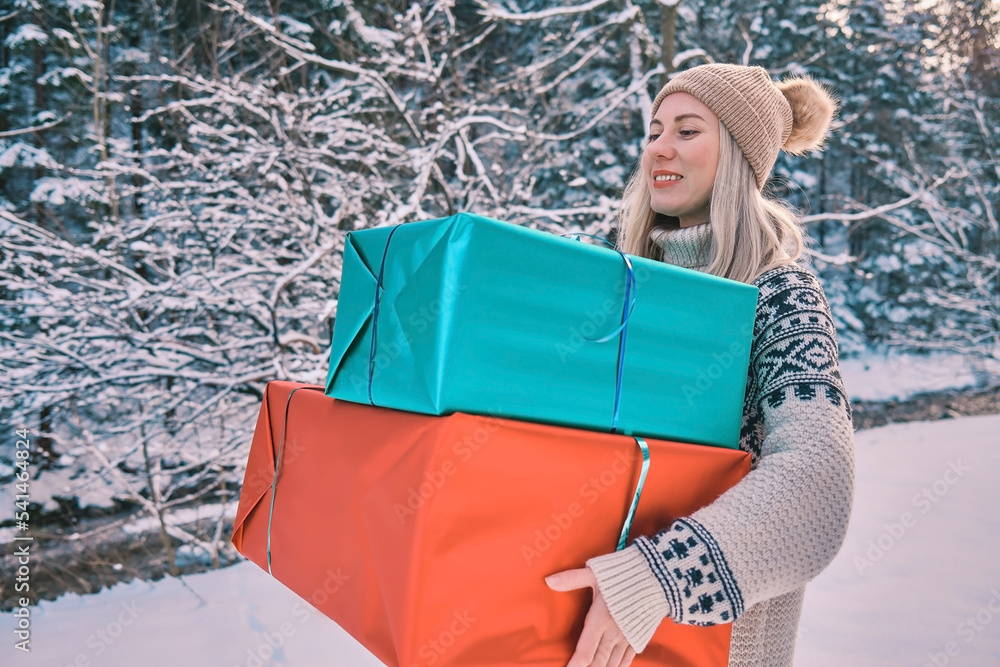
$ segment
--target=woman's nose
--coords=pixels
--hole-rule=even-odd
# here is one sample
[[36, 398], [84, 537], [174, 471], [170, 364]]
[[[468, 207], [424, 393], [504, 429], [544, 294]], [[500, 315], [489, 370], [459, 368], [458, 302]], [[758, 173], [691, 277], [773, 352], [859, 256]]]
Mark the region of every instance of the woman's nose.
[[649, 143], [647, 147], [647, 152], [652, 156], [657, 157], [672, 158], [676, 153], [674, 145], [665, 135], [662, 135], [655, 140]]

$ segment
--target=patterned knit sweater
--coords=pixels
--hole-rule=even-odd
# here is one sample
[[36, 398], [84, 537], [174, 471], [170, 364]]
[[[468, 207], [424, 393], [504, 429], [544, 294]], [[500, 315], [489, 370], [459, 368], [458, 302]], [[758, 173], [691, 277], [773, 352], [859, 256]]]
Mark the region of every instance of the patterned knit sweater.
[[[791, 666], [805, 585], [829, 564], [842, 544], [851, 510], [854, 480], [854, 444], [851, 408], [838, 368], [838, 348], [828, 302], [815, 275], [794, 263], [769, 270], [754, 281], [759, 293], [739, 448], [751, 453], [751, 473], [710, 505], [677, 520], [657, 535], [637, 537], [625, 550], [587, 560], [612, 615], [634, 649], [641, 653], [664, 616], [682, 624], [703, 625], [733, 623], [729, 666], [778, 667]], [[664, 261], [704, 270], [710, 248], [711, 222], [687, 228], [657, 231], [652, 238], [664, 251]]]

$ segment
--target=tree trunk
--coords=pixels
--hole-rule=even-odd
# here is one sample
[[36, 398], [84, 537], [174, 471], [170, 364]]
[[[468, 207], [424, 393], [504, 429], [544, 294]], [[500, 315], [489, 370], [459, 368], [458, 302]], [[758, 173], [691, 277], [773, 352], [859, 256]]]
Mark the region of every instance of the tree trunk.
[[666, 85], [669, 74], [675, 70], [673, 64], [675, 53], [675, 41], [677, 10], [679, 3], [669, 6], [661, 5], [662, 16], [661, 21], [661, 34], [662, 38], [661, 51], [661, 62], [664, 67], [664, 72], [660, 78], [660, 87]]
[[[42, 77], [46, 74], [45, 50], [41, 42], [35, 41], [33, 52], [33, 72], [34, 90], [33, 113], [27, 124], [31, 125], [40, 112], [45, 110], [47, 100], [45, 86], [41, 83]], [[41, 201], [37, 201], [34, 207], [36, 218], [36, 223], [45, 228], [45, 204]], [[33, 13], [33, 22], [40, 27], [46, 26], [45, 18], [39, 9]], [[39, 164], [34, 167], [34, 182], [39, 182], [45, 174], [45, 168]], [[32, 135], [36, 149], [44, 148], [42, 132], [36, 132]]]
[[167, 555], [167, 566], [170, 574], [177, 577], [180, 573], [176, 559], [176, 551], [167, 529], [166, 516], [162, 505], [162, 501], [156, 483], [153, 467], [148, 449], [148, 440], [144, 428], [139, 431], [142, 442], [142, 451], [149, 497], [155, 512], [162, 544]]

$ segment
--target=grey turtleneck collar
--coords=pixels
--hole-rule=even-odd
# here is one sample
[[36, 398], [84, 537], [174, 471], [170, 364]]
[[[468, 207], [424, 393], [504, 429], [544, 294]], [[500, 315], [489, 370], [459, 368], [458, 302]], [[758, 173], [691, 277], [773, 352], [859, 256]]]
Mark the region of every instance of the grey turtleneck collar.
[[710, 221], [688, 227], [675, 228], [657, 227], [651, 231], [650, 237], [655, 244], [663, 250], [662, 261], [678, 266], [703, 271], [708, 267], [711, 249], [712, 232]]

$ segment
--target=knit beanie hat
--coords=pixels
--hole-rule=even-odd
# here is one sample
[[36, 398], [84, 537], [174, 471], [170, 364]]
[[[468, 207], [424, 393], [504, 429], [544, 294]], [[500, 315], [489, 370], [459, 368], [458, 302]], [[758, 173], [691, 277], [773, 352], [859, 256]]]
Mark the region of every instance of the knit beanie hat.
[[675, 92], [689, 93], [711, 109], [734, 138], [749, 162], [756, 178], [758, 189], [762, 189], [777, 159], [779, 149], [799, 156], [822, 147], [837, 107], [836, 101], [820, 84], [808, 77], [797, 77], [774, 83], [765, 69], [760, 67], [725, 64], [709, 64], [694, 67], [679, 74], [660, 90], [651, 106], [654, 117], [665, 96]]

